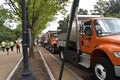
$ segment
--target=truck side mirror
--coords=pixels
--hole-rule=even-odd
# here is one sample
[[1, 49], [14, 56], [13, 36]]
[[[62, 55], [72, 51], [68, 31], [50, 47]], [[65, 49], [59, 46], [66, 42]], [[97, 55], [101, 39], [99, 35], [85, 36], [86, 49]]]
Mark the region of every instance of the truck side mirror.
[[83, 36], [86, 34], [84, 32], [80, 32], [80, 35]]
[[81, 36], [84, 36], [85, 34], [83, 30], [83, 28], [84, 24], [80, 24], [80, 28], [79, 32]]
[[102, 31], [101, 30], [97, 30], [97, 34], [102, 34]]

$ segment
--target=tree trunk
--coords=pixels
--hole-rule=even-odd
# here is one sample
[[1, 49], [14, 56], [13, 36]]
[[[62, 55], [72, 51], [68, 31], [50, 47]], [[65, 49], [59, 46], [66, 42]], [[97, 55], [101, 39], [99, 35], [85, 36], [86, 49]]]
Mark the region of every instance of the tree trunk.
[[34, 40], [35, 39], [31, 40], [31, 47], [29, 49], [29, 56], [30, 58], [34, 58], [35, 57], [34, 52], [34, 48], [33, 50], [34, 46]]

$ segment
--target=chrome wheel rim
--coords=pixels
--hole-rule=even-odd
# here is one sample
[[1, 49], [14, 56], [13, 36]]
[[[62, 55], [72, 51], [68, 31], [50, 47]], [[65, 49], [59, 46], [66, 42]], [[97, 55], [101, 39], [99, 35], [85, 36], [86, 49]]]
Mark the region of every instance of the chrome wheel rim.
[[106, 71], [104, 67], [100, 64], [97, 64], [95, 67], [95, 73], [98, 78], [98, 79], [103, 80], [105, 80], [106, 76]]
[[63, 51], [61, 51], [61, 55], [60, 53], [61, 56], [61, 59], [63, 59]]

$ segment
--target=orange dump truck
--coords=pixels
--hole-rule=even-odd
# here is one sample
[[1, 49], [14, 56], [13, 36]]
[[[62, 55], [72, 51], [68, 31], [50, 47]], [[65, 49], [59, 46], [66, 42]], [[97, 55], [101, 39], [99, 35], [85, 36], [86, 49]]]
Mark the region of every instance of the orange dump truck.
[[41, 35], [41, 42], [42, 46], [51, 51], [54, 52], [58, 50], [57, 45], [58, 38], [57, 33], [57, 31], [48, 31], [48, 32]]
[[[117, 76], [118, 77], [120, 78], [120, 19], [116, 18], [107, 18], [100, 15], [78, 15], [74, 20], [72, 24], [72, 28], [70, 36], [70, 40], [68, 42], [68, 47], [66, 55], [66, 60], [74, 64], [78, 64], [91, 69], [91, 71], [95, 80], [115, 80]], [[59, 33], [58, 38], [58, 44], [57, 44], [60, 51], [60, 58], [63, 59], [63, 53], [65, 46], [66, 42], [67, 32], [63, 33]]]
[[54, 52], [58, 50], [57, 45], [58, 40], [57, 31], [48, 31], [47, 34], [48, 32], [49, 45], [49, 50], [53, 52]]

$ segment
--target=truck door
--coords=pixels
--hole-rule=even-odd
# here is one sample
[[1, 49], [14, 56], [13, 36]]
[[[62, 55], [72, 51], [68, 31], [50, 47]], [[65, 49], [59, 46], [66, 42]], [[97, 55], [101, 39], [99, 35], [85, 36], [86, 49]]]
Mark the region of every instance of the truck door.
[[85, 23], [81, 26], [84, 27], [80, 29], [84, 29], [80, 31], [83, 32], [79, 35], [81, 35], [80, 38], [80, 48], [82, 52], [91, 53], [93, 48], [94, 43], [93, 39], [94, 40], [92, 36], [94, 34], [92, 34], [91, 21]]

